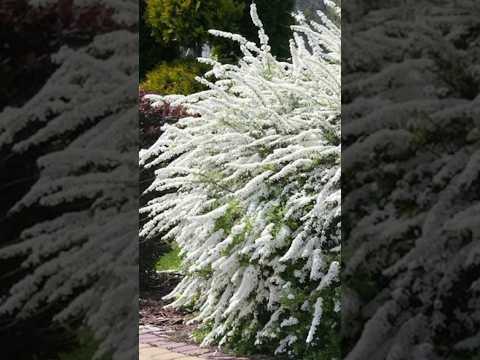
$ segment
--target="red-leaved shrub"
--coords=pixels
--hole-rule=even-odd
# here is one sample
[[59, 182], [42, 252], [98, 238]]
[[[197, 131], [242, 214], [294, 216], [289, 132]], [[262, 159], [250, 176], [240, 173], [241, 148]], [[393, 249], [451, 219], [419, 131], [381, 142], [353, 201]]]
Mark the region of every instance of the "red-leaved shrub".
[[139, 92], [139, 114], [141, 147], [146, 148], [152, 145], [161, 134], [163, 126], [168, 123], [174, 123], [180, 119], [189, 115], [183, 107], [179, 106], [174, 107], [167, 103], [164, 103], [163, 106], [153, 106], [150, 100], [146, 98], [146, 94], [144, 90], [140, 89]]

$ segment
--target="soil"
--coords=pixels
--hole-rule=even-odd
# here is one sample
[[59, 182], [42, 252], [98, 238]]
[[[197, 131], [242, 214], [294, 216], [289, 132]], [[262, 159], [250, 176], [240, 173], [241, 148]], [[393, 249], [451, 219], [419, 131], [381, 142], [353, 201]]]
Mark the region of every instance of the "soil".
[[193, 315], [187, 312], [175, 309], [165, 308], [169, 301], [162, 300], [164, 296], [171, 292], [181, 279], [178, 274], [172, 273], [158, 273], [158, 281], [154, 281], [160, 286], [145, 289], [140, 292], [139, 307], [139, 325], [151, 325], [156, 327], [162, 331], [168, 337], [173, 341], [195, 344], [192, 338], [192, 332], [198, 328], [198, 324], [187, 324], [187, 322], [193, 318]]
[[139, 325], [152, 325], [158, 328], [173, 341], [190, 343], [194, 343], [191, 335], [193, 331], [197, 329], [197, 324], [186, 324], [186, 322], [192, 318], [192, 315], [182, 311], [166, 308], [163, 307], [167, 304], [158, 293], [152, 292], [146, 292], [140, 299], [139, 307], [140, 307]]

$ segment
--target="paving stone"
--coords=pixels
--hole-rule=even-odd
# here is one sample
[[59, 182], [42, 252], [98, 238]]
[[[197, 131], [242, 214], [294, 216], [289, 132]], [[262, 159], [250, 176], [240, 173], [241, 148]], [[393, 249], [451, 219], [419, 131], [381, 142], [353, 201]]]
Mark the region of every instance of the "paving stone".
[[151, 360], [154, 356], [159, 355], [165, 352], [165, 349], [161, 349], [152, 347], [147, 347], [149, 348], [143, 348], [139, 350], [139, 360]]
[[213, 359], [224, 358], [229, 356], [219, 351], [211, 351], [211, 352], [200, 355], [201, 358]]
[[159, 328], [154, 326], [140, 326], [139, 329], [139, 334], [151, 333], [152, 332], [159, 331]]
[[153, 339], [148, 343], [155, 345], [155, 346], [159, 346], [167, 348], [169, 348], [167, 347], [173, 343], [167, 339], [159, 337], [157, 337]]
[[152, 360], [182, 360], [191, 359], [198, 360], [198, 358], [196, 358], [177, 353], [171, 352], [167, 352], [169, 353], [163, 353], [154, 355], [151, 359]]
[[139, 329], [139, 360], [210, 360], [250, 360], [247, 358], [242, 357], [242, 358], [226, 355], [219, 351], [206, 348], [200, 348], [199, 346], [182, 342], [176, 342], [172, 341], [161, 332], [154, 327], [143, 327]]
[[177, 352], [182, 352], [180, 353], [186, 352], [180, 350], [181, 348], [190, 349], [188, 348], [196, 349], [196, 347], [188, 344], [186, 343], [177, 343], [169, 341], [165, 343], [165, 347], [170, 350]]
[[139, 341], [142, 343], [148, 342], [154, 340], [158, 340], [159, 338], [159, 336], [152, 334], [144, 334], [146, 335], [142, 335], [139, 337]]
[[188, 351], [188, 355], [197, 356], [211, 352], [211, 350], [197, 347], [194, 347], [194, 348]]
[[181, 346], [175, 348], [175, 351], [186, 354], [190, 354], [189, 353], [198, 349], [198, 347], [194, 345], [189, 344], [185, 344]]

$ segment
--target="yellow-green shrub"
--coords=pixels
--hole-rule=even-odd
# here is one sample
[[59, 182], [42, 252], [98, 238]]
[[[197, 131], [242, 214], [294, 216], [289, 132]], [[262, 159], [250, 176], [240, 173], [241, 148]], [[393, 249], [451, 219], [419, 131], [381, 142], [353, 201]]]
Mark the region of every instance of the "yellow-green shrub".
[[173, 94], [181, 94], [186, 95], [200, 91], [204, 89], [203, 85], [196, 81], [195, 77], [203, 74], [208, 70], [208, 66], [199, 63], [195, 60], [188, 60], [178, 61], [171, 63], [162, 63], [146, 74], [145, 80], [141, 83], [140, 88], [147, 93], [152, 93], [164, 95]]

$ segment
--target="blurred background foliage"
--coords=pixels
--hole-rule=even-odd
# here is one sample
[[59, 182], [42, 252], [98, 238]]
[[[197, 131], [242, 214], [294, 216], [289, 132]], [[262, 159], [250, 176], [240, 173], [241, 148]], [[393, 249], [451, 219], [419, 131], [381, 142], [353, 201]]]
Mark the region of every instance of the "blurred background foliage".
[[[208, 32], [209, 28], [241, 34], [251, 41], [258, 42], [257, 30], [250, 18], [250, 8], [251, 0], [141, 0], [140, 9], [141, 22], [140, 27], [140, 74], [141, 88], [148, 92], [161, 94], [192, 93], [200, 90], [196, 84], [186, 85], [187, 82], [195, 83], [194, 77], [201, 74], [207, 70], [196, 65], [194, 59], [202, 55], [202, 50], [207, 49], [222, 62], [234, 63], [240, 55], [238, 45], [229, 40], [212, 37]], [[289, 40], [291, 33], [290, 26], [293, 22], [294, 0], [257, 0], [256, 4], [267, 33], [269, 35], [273, 53], [281, 60], [289, 57]], [[169, 71], [175, 72], [177, 81], [171, 83], [172, 77], [164, 75]], [[162, 79], [170, 85], [161, 84]]]
[[145, 20], [151, 28], [154, 36], [160, 43], [169, 44], [174, 44], [178, 46], [189, 48], [199, 55], [198, 50], [202, 45], [210, 40], [208, 30], [214, 28], [230, 31], [238, 31], [238, 21], [242, 16], [245, 6], [244, 1], [232, 0], [147, 0], [147, 10]]
[[200, 91], [204, 89], [203, 85], [195, 80], [195, 76], [205, 72], [208, 70], [208, 66], [200, 63], [193, 59], [180, 59], [169, 62], [162, 62], [150, 71], [146, 73], [144, 81], [142, 83], [142, 90], [147, 93], [162, 94], [179, 94], [186, 95]]

